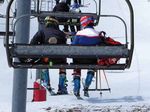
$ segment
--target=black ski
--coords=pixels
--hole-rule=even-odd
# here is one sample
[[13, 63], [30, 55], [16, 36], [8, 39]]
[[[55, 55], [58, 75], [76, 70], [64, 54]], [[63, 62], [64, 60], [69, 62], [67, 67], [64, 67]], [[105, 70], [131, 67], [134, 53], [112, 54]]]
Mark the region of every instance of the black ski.
[[84, 95], [85, 97], [89, 97], [89, 95], [88, 91], [85, 91], [84, 89]]
[[85, 100], [80, 96], [76, 96], [77, 99], [80, 100]]
[[58, 94], [56, 93], [52, 90], [49, 91], [48, 89], [48, 93], [49, 92], [51, 96], [54, 96]]

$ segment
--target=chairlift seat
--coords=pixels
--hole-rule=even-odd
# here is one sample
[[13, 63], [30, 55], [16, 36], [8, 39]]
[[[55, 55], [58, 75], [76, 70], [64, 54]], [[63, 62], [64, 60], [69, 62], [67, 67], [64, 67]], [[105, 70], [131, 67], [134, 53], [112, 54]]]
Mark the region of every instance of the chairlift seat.
[[[24, 58], [22, 57], [31, 58], [36, 58], [49, 57], [54, 59], [59, 58], [79, 58], [84, 59], [88, 58], [93, 59], [105, 58], [112, 57], [127, 58], [129, 53], [127, 48], [123, 45], [119, 46], [83, 46], [65, 45], [40, 45], [20, 44], [16, 44], [10, 49], [11, 51], [11, 57], [14, 58]], [[62, 64], [64, 63], [58, 64], [51, 64], [53, 65], [38, 63], [34, 63], [36, 64], [29, 63], [13, 62], [13, 67], [16, 68], [47, 68], [56, 69], [60, 68], [71, 69], [77, 68], [84, 69], [105, 69], [114, 70], [121, 69], [121, 70], [126, 68], [126, 64], [117, 64], [109, 66], [104, 66], [91, 63], [87, 64], [70, 63]]]

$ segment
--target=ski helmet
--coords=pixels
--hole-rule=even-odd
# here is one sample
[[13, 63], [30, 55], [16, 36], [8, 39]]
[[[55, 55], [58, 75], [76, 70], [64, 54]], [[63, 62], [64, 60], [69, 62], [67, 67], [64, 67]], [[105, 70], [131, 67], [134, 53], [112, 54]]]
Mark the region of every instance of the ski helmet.
[[93, 25], [94, 23], [94, 18], [91, 16], [84, 16], [80, 18], [80, 22], [83, 27], [85, 27], [92, 23]]
[[49, 16], [47, 16], [44, 21], [45, 21], [45, 23], [46, 25], [51, 24], [58, 24], [59, 22], [55, 19]]

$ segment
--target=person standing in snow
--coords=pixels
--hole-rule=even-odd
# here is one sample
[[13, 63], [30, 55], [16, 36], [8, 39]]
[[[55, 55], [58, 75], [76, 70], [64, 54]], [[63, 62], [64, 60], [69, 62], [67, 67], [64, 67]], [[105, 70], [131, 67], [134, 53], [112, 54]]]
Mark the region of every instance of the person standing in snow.
[[[43, 45], [54, 44], [66, 44], [66, 40], [67, 41], [65, 33], [60, 30], [59, 29], [58, 24], [59, 22], [55, 19], [51, 17], [47, 16], [45, 19], [45, 28], [37, 32], [31, 40], [30, 44], [36, 45], [40, 45], [45, 44]], [[59, 77], [58, 92], [56, 93], [61, 94], [68, 94], [65, 81], [66, 81], [66, 70], [64, 69], [59, 69]], [[57, 64], [62, 63], [60, 64], [66, 63], [66, 59], [64, 58], [53, 59], [46, 57], [42, 59], [40, 59], [42, 64], [43, 63], [47, 63], [52, 62], [53, 64]], [[52, 91], [52, 89], [50, 85], [49, 74], [48, 70], [47, 70], [46, 74], [47, 80], [46, 78], [47, 82], [46, 80], [47, 84], [47, 87], [50, 92]]]
[[[93, 26], [94, 26], [94, 18], [90, 16], [84, 16], [80, 18], [80, 21], [81, 25], [83, 28], [82, 30], [78, 31], [72, 42], [72, 45], [84, 45], [88, 46], [93, 45], [99, 45], [101, 43], [101, 39], [99, 37], [99, 32], [96, 31]], [[81, 70], [79, 69], [74, 69], [74, 71], [72, 75], [73, 75], [74, 89], [73, 89], [75, 97], [76, 96], [80, 96], [80, 84], [81, 74]], [[90, 68], [87, 72], [87, 74], [84, 85], [84, 96], [85, 96], [89, 97], [88, 90], [89, 87], [91, 83], [95, 73], [95, 70], [91, 69]], [[97, 59], [73, 59], [73, 62], [76, 63], [80, 64], [84, 63], [88, 64], [95, 63], [93, 64], [97, 63]]]

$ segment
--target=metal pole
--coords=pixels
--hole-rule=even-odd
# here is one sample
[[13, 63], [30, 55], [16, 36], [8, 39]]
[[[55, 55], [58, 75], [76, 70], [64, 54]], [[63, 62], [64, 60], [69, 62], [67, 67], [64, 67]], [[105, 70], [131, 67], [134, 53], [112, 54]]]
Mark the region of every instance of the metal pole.
[[[27, 87], [27, 69], [14, 69], [13, 85], [13, 89], [12, 104], [12, 112], [26, 112], [26, 103]], [[23, 18], [18, 21], [16, 25], [16, 43], [28, 43], [29, 39], [30, 23], [30, 18], [31, 17], [27, 16]], [[17, 6], [17, 18], [19, 18], [19, 16], [23, 16], [25, 14], [30, 14], [30, 12], [31, 0], [16, 0]]]

